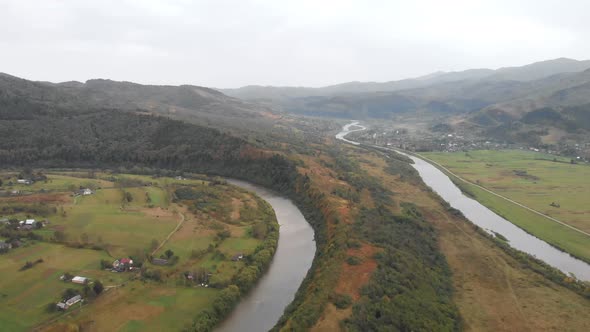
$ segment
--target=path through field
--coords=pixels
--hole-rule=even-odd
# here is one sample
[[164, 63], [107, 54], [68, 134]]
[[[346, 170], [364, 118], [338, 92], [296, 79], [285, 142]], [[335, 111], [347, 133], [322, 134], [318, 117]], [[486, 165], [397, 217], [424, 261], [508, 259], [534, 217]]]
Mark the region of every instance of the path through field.
[[178, 224], [175, 229], [171, 231], [165, 239], [159, 244], [157, 248], [152, 251], [151, 256], [154, 256], [156, 252], [164, 246], [174, 233], [176, 233], [180, 228], [183, 224], [185, 220], [186, 219], [184, 214], [182, 212], [178, 212], [178, 213], [180, 216], [180, 220]]

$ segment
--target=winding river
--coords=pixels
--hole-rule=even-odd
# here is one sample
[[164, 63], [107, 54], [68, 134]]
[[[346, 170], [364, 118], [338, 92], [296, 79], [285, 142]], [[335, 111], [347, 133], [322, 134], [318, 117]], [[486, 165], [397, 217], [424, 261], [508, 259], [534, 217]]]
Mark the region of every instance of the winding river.
[[[491, 233], [496, 232], [507, 238], [512, 247], [532, 255], [567, 274], [572, 273], [580, 280], [590, 281], [590, 265], [566, 253], [531, 235], [495, 213], [475, 200], [464, 195], [458, 187], [440, 170], [423, 159], [394, 150], [411, 158], [414, 162], [413, 167], [418, 171], [424, 182], [453, 207], [459, 210], [473, 223]], [[336, 138], [356, 145], [360, 143], [344, 139], [348, 133], [366, 129], [355, 121], [343, 127], [342, 131], [336, 135]], [[352, 126], [360, 127], [361, 129], [350, 130]]]
[[220, 332], [252, 332], [267, 331], [275, 325], [287, 306], [294, 298], [296, 292], [311, 266], [316, 250], [313, 230], [297, 207], [289, 200], [267, 189], [245, 182], [237, 180], [227, 180], [232, 184], [255, 193], [270, 204], [274, 210], [280, 227], [278, 247], [268, 270], [253, 289], [244, 297], [225, 321], [221, 323], [215, 331]]

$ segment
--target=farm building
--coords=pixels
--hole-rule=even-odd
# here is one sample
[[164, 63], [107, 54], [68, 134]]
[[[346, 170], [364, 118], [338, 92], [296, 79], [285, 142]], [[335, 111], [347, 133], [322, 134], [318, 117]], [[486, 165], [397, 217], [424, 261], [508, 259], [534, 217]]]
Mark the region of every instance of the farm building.
[[82, 284], [86, 284], [88, 282], [88, 278], [79, 276], [76, 276], [71, 279], [71, 280], [73, 283]]
[[19, 184], [23, 184], [30, 185], [34, 182], [33, 181], [29, 179], [17, 179], [17, 183]]
[[56, 305], [58, 309], [62, 310], [66, 310], [71, 306], [82, 301], [82, 299], [81, 295], [77, 295], [73, 297], [64, 302], [57, 303]]
[[77, 295], [73, 297], [66, 301], [66, 305], [70, 306], [77, 303], [81, 301], [82, 299], [81, 295]]

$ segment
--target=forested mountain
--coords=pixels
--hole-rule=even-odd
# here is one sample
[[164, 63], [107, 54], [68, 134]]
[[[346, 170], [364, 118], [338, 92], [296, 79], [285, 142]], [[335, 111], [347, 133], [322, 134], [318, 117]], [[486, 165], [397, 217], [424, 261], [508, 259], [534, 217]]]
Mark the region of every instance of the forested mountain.
[[[177, 86], [157, 86], [98, 79], [90, 80], [85, 83], [75, 82], [54, 83], [29, 81], [5, 74], [0, 74], [0, 98], [6, 102], [13, 99], [15, 103], [34, 103], [51, 107], [58, 107], [63, 110], [72, 109], [106, 108], [155, 114], [161, 114], [181, 119], [212, 124], [220, 124], [224, 127], [243, 126], [250, 123], [259, 125], [268, 120], [271, 109], [265, 106], [229, 97], [215, 90], [207, 88], [187, 85]], [[21, 98], [18, 102], [15, 98]]]

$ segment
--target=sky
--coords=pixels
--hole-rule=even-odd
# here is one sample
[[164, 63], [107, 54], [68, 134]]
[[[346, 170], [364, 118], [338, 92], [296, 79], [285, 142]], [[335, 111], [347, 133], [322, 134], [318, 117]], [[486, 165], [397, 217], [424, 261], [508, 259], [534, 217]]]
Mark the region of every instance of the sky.
[[472, 68], [494, 68], [522, 65], [543, 60], [565, 57], [581, 60], [590, 59], [590, 22], [587, 18], [590, 11], [588, 0], [492, 0], [486, 1], [428, 0], [333, 0], [213, 0], [209, 1], [187, 0], [60, 0], [0, 0], [0, 71], [27, 79], [57, 82], [98, 78], [130, 81], [147, 84], [190, 84], [228, 89], [248, 85], [305, 86], [315, 87], [352, 81], [388, 81], [423, 75], [438, 71], [454, 71]]

